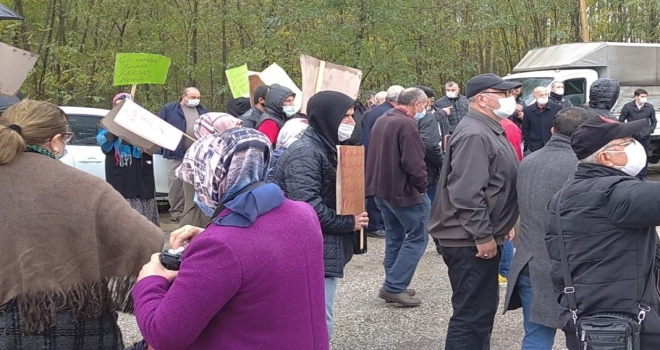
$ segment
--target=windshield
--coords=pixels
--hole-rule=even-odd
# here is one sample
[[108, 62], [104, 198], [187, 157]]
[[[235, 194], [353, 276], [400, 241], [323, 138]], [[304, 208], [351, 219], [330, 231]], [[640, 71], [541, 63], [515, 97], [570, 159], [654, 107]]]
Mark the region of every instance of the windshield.
[[530, 78], [507, 79], [507, 80], [514, 81], [518, 82], [522, 84], [522, 94], [520, 97], [525, 105], [529, 105], [534, 99], [533, 94], [534, 89], [539, 86], [548, 87], [553, 80], [553, 77], [532, 77]]

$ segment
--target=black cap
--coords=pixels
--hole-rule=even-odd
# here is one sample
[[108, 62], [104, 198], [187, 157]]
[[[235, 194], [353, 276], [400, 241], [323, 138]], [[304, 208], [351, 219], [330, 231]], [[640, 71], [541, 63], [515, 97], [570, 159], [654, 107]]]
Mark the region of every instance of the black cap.
[[426, 86], [420, 85], [416, 85], [415, 88], [419, 88], [420, 89], [426, 94], [427, 98], [435, 98], [435, 94], [434, 90]]
[[469, 80], [467, 84], [466, 91], [466, 97], [470, 98], [490, 88], [498, 90], [505, 91], [522, 86], [520, 83], [509, 82], [504, 80], [500, 77], [492, 73], [486, 73], [474, 77]]
[[612, 141], [623, 138], [632, 136], [643, 129], [648, 123], [646, 119], [642, 119], [626, 123], [622, 123], [602, 116], [591, 116], [582, 123], [576, 130], [571, 137], [571, 145], [574, 152], [580, 160], [588, 157]]

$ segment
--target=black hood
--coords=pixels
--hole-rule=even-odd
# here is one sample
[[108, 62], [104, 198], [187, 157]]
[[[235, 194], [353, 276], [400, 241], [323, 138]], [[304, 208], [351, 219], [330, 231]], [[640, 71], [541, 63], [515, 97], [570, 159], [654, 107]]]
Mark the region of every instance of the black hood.
[[236, 99], [232, 98], [228, 100], [227, 105], [227, 113], [237, 118], [239, 118], [251, 108], [250, 99], [243, 97]]
[[310, 98], [307, 105], [307, 111], [310, 126], [334, 146], [339, 145], [338, 132], [339, 126], [349, 108], [354, 107], [355, 100], [342, 93], [334, 91], [321, 91]]
[[278, 84], [272, 84], [270, 88], [265, 100], [265, 108], [272, 116], [280, 118], [285, 121], [289, 119], [283, 111], [282, 105], [285, 99], [290, 96], [295, 94], [288, 88]]
[[595, 81], [590, 88], [589, 106], [590, 108], [603, 109], [609, 111], [613, 108], [619, 96], [620, 88], [619, 84], [616, 80], [609, 78], [602, 78]]

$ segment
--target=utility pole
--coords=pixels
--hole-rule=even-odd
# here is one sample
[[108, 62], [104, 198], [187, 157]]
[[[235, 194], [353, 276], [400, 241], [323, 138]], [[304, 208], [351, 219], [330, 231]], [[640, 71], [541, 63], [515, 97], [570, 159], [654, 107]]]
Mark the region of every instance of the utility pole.
[[586, 0], [580, 0], [581, 23], [582, 31], [583, 42], [589, 42], [590, 40], [589, 29], [589, 25], [587, 15], [587, 9]]

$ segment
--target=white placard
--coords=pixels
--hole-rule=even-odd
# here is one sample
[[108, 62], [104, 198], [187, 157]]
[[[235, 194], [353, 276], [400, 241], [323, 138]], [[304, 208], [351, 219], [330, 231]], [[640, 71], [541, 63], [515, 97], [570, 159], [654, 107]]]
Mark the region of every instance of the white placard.
[[292, 90], [295, 95], [294, 104], [296, 108], [296, 111], [299, 111], [302, 105], [303, 97], [302, 91], [300, 90], [288, 75], [280, 66], [275, 63], [273, 63], [258, 75], [261, 80], [267, 85], [278, 84], [286, 87]]
[[138, 105], [132, 101], [127, 99], [115, 117], [114, 122], [139, 136], [164, 148], [175, 151], [183, 136], [183, 132], [159, 118], [147, 110]]

